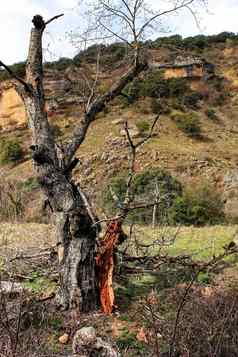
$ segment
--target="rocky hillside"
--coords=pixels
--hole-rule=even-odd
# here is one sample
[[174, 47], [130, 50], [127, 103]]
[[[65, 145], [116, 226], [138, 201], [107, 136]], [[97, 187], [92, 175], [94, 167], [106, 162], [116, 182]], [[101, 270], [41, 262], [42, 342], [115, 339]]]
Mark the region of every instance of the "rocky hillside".
[[[131, 131], [135, 139], [145, 133], [157, 112], [162, 110], [163, 113], [152, 140], [145, 145], [138, 155], [137, 171], [152, 168], [161, 168], [168, 171], [185, 185], [197, 185], [201, 182], [210, 182], [220, 190], [225, 200], [227, 214], [238, 217], [238, 196], [236, 187], [238, 183], [237, 156], [238, 132], [238, 39], [228, 38], [220, 41], [185, 47], [178, 43], [161, 43], [156, 46], [156, 41], [149, 46], [150, 70], [125, 91], [125, 96], [116, 99], [100, 116], [90, 129], [88, 137], [78, 153], [81, 163], [75, 173], [76, 178], [87, 188], [95, 199], [99, 199], [102, 188], [112, 178], [127, 171], [127, 146], [123, 129], [123, 121], [128, 120]], [[47, 110], [55, 133], [62, 142], [70, 138], [70, 134], [80, 118], [84, 100], [82, 93], [86, 90], [84, 78], [91, 84], [95, 71], [95, 61], [81, 54], [82, 59], [76, 64], [69, 60], [61, 66], [56, 63], [46, 65], [45, 78], [45, 85], [47, 101]], [[30, 141], [30, 134], [28, 130], [23, 106], [19, 98], [8, 80], [1, 80], [0, 85], [0, 96], [1, 140], [18, 140], [24, 151], [24, 158], [14, 164], [1, 165], [0, 172], [2, 179], [24, 182], [28, 182], [34, 175], [31, 164], [29, 151]], [[99, 92], [103, 92], [113, 81], [124, 73], [126, 66], [122, 56], [117, 55], [116, 61], [109, 63], [110, 56], [106, 53], [99, 77]], [[40, 198], [38, 191], [28, 191], [28, 203], [30, 210]], [[203, 66], [208, 62], [213, 68], [209, 71]]]

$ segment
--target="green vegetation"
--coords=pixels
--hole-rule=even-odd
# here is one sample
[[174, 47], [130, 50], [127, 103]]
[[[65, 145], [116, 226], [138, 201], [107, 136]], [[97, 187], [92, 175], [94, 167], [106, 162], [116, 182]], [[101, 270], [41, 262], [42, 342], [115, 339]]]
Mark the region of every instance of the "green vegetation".
[[127, 95], [130, 98], [132, 103], [140, 97], [152, 97], [151, 105], [151, 109], [153, 113], [159, 113], [168, 114], [171, 107], [181, 110], [187, 108], [193, 109], [197, 109], [199, 103], [203, 98], [203, 94], [199, 92], [192, 90], [189, 85], [187, 80], [184, 78], [177, 78], [163, 79], [163, 71], [151, 71], [141, 82], [136, 81], [131, 88], [132, 95], [130, 94], [128, 89]]
[[37, 294], [38, 293], [45, 292], [48, 290], [52, 291], [50, 290], [54, 289], [55, 285], [55, 283], [45, 277], [42, 277], [39, 272], [35, 271], [31, 273], [31, 277], [30, 280], [26, 281], [24, 284], [25, 288], [29, 290], [33, 293]]
[[[63, 57], [56, 61], [50, 62], [46, 62], [45, 65], [48, 68], [52, 68], [60, 70], [65, 70], [69, 65], [80, 66], [83, 62], [90, 63], [96, 63], [99, 50], [102, 57], [100, 61], [102, 65], [111, 66], [120, 61], [125, 57], [128, 51], [124, 43], [117, 42], [108, 45], [100, 44], [95, 44], [90, 46], [86, 49], [81, 51], [72, 59]], [[176, 35], [161, 37], [153, 41], [149, 40], [144, 43], [144, 46], [148, 48], [160, 48], [169, 46], [178, 47], [185, 50], [192, 50], [201, 51], [212, 45], [220, 44], [224, 44], [228, 41], [232, 41], [234, 43], [238, 43], [238, 35], [232, 32], [223, 32], [219, 34], [210, 36], [198, 35], [192, 37], [188, 37], [183, 39], [181, 35]], [[25, 73], [25, 62], [19, 62], [8, 67], [20, 77], [24, 77]], [[9, 79], [9, 74], [4, 70], [0, 70], [0, 81], [3, 80]]]
[[140, 82], [138, 78], [137, 78], [132, 81], [132, 82], [128, 84], [122, 92], [122, 94], [128, 105], [131, 104], [132, 104], [139, 98], [140, 94]]
[[165, 46], [172, 46], [181, 48], [189, 50], [198, 50], [200, 51], [212, 45], [221, 44], [225, 44], [227, 40], [237, 43], [238, 39], [238, 35], [232, 32], [223, 32], [219, 34], [207, 36], [203, 35], [199, 35], [188, 37], [183, 39], [181, 35], [174, 35], [166, 37], [160, 37], [153, 41], [147, 41], [146, 43], [147, 47], [155, 48], [159, 48]]
[[203, 95], [200, 93], [195, 91], [191, 91], [191, 93], [184, 96], [183, 100], [183, 104], [187, 107], [193, 109], [197, 109], [198, 107], [198, 103], [203, 99]]
[[131, 332], [126, 329], [125, 329], [121, 335], [117, 338], [117, 345], [120, 350], [121, 351], [125, 350], [130, 352], [130, 349], [132, 349], [134, 354], [135, 352], [137, 356], [142, 356], [144, 355], [143, 351], [147, 348], [146, 344], [140, 341], [136, 338], [137, 333], [135, 332]]
[[[24, 77], [25, 75], [25, 66], [26, 62], [21, 62], [14, 64], [8, 67], [16, 74], [16, 75], [20, 77]], [[5, 80], [10, 79], [10, 77], [9, 73], [5, 70], [1, 69], [1, 66], [0, 68], [0, 81], [4, 81]]]
[[182, 131], [189, 136], [194, 137], [200, 136], [201, 134], [201, 129], [198, 117], [195, 113], [182, 113], [178, 111], [174, 111], [171, 115], [172, 120], [174, 120], [178, 128]]
[[201, 272], [198, 274], [197, 281], [201, 284], [202, 284], [206, 285], [210, 283], [211, 281], [211, 274], [210, 274], [207, 272]]
[[212, 108], [208, 108], [205, 113], [209, 119], [214, 120], [218, 119], [217, 118], [217, 115], [215, 110]]
[[30, 178], [23, 182], [19, 182], [17, 186], [18, 186], [18, 188], [23, 190], [24, 191], [29, 192], [39, 188], [40, 186], [37, 178], [35, 177], [30, 177]]
[[137, 122], [136, 121], [136, 126], [141, 136], [143, 136], [148, 132], [150, 128], [150, 124], [146, 121], [145, 120], [141, 120]]
[[157, 99], [159, 98], [152, 98], [151, 101], [151, 109], [152, 113], [157, 114], [164, 114], [166, 115], [170, 114], [170, 110], [169, 104], [167, 100], [168, 99], [163, 98]]
[[[133, 182], [133, 193], [136, 201], [143, 202], [151, 202], [155, 201], [156, 192], [159, 191], [160, 199], [160, 209], [157, 210], [156, 217], [157, 222], [166, 220], [168, 210], [172, 205], [176, 197], [182, 195], [182, 188], [181, 184], [168, 173], [159, 169], [154, 170], [148, 170], [135, 175]], [[118, 177], [113, 179], [112, 179], [103, 192], [103, 208], [104, 206], [109, 213], [116, 213], [117, 209], [122, 205], [126, 189], [126, 177]], [[141, 209], [134, 210], [129, 214], [128, 219], [130, 221], [147, 224], [151, 224], [153, 207], [149, 207]], [[115, 193], [119, 200], [115, 203], [112, 197], [112, 191]]]
[[220, 193], [215, 190], [214, 187], [208, 185], [208, 183], [204, 183], [184, 191], [183, 196], [177, 197], [174, 201], [169, 213], [170, 223], [174, 224], [191, 225], [203, 225], [210, 224], [210, 225], [224, 222], [224, 205]]
[[123, 59], [124, 58], [127, 51], [124, 43], [123, 43], [118, 42], [107, 45], [107, 46], [103, 44], [95, 44], [90, 46], [86, 49], [82, 51], [81, 51], [74, 57], [72, 61], [74, 65], [78, 66], [82, 64], [83, 62], [90, 63], [96, 63], [97, 59], [98, 53], [100, 53], [100, 64], [104, 66], [110, 66]]
[[24, 155], [23, 150], [20, 144], [17, 140], [14, 139], [10, 140], [3, 139], [0, 144], [0, 163], [4, 165], [4, 164], [15, 163], [22, 159]]

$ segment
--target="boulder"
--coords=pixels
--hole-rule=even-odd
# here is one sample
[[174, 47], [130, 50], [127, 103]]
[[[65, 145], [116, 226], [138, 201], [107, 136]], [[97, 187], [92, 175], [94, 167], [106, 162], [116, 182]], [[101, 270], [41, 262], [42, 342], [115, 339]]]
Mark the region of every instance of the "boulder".
[[111, 346], [111, 344], [107, 342], [102, 340], [101, 338], [96, 336], [96, 330], [92, 327], [84, 327], [77, 331], [74, 336], [73, 341], [73, 352], [75, 357], [88, 357], [92, 356], [105, 357], [120, 357], [120, 355], [115, 348]]
[[[136, 138], [140, 137], [140, 133], [138, 129], [135, 127], [132, 127], [128, 128], [129, 133], [131, 137], [132, 138]], [[122, 136], [126, 136], [126, 132], [124, 128], [120, 131], [120, 135]]]

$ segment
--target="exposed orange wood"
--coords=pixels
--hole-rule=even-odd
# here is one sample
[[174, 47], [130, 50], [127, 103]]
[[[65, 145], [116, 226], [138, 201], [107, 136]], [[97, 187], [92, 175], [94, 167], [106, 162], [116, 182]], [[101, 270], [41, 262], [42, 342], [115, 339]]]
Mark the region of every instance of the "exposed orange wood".
[[112, 313], [114, 305], [114, 300], [115, 300], [112, 282], [114, 266], [113, 253], [116, 246], [119, 240], [121, 234], [123, 234], [120, 221], [111, 221], [108, 225], [105, 235], [101, 243], [100, 249], [98, 254], [96, 258], [96, 262], [98, 269], [98, 275], [100, 296], [101, 306], [104, 313], [108, 314]]

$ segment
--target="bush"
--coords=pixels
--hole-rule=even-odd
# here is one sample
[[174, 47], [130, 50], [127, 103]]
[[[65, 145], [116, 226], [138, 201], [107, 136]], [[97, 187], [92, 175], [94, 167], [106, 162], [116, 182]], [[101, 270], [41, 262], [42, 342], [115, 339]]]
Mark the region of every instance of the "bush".
[[[173, 204], [176, 197], [182, 195], [182, 187], [180, 183], [169, 174], [159, 169], [154, 170], [148, 170], [136, 175], [135, 176], [133, 182], [133, 193], [135, 201], [144, 202], [155, 202], [156, 185], [158, 187], [161, 199], [159, 209], [157, 210], [156, 217], [157, 222], [162, 222], [167, 219], [168, 211]], [[103, 205], [110, 214], [115, 214], [121, 206], [125, 197], [126, 187], [126, 177], [118, 177], [113, 179], [112, 179], [103, 192], [102, 196], [103, 200]], [[128, 219], [130, 222], [134, 222], [146, 224], [151, 224], [153, 212], [153, 207], [149, 207], [137, 210], [134, 210], [129, 214]], [[112, 197], [112, 190], [119, 199], [116, 204]]]
[[50, 68], [56, 69], [60, 71], [62, 71], [66, 69], [71, 65], [73, 64], [73, 60], [69, 58], [63, 57], [59, 59], [60, 60], [45, 63], [45, 67]]
[[220, 223], [224, 221], [224, 213], [223, 209], [224, 207], [221, 195], [212, 187], [206, 184], [202, 184], [192, 189], [187, 189], [182, 196], [177, 197], [174, 201], [169, 213], [170, 223], [173, 224], [191, 225], [195, 225], [200, 226], [208, 224], [215, 224]]
[[152, 42], [152, 47], [155, 48], [159, 48], [163, 46], [174, 46], [181, 47], [183, 43], [183, 40], [181, 35], [176, 34], [168, 37], [160, 37], [156, 39], [156, 40]]
[[180, 98], [184, 97], [185, 93], [190, 92], [191, 90], [187, 83], [187, 80], [183, 78], [171, 78], [167, 80], [169, 89], [169, 96], [172, 97]]
[[185, 95], [183, 102], [185, 106], [190, 108], [193, 109], [197, 109], [199, 101], [203, 99], [203, 95], [201, 93], [194, 91], [192, 91], [191, 94]]
[[136, 126], [140, 134], [141, 135], [143, 136], [144, 135], [149, 131], [150, 127], [149, 123], [146, 121], [142, 120], [138, 122], [137, 121]]
[[86, 49], [81, 51], [73, 58], [73, 62], [76, 66], [80, 66], [83, 62], [92, 63], [96, 63], [99, 51], [100, 51], [100, 63], [105, 66], [109, 66], [113, 65], [124, 58], [126, 53], [126, 47], [124, 43], [120, 43], [118, 42], [110, 44], [108, 46], [101, 44], [94, 44], [90, 46]]
[[177, 127], [189, 136], [194, 137], [199, 136], [201, 133], [201, 129], [199, 124], [199, 120], [196, 114], [194, 113], [188, 113], [174, 112], [171, 117], [176, 123]]
[[219, 94], [215, 96], [213, 100], [213, 103], [211, 103], [215, 106], [219, 107], [224, 105], [226, 101], [227, 97], [226, 94]]
[[[210, 288], [211, 295], [207, 296], [198, 289], [193, 289], [183, 308], [183, 312], [180, 321], [176, 341], [176, 349], [181, 352], [180, 356], [184, 356], [203, 357], [237, 357], [238, 341], [237, 327], [238, 319], [237, 307], [238, 299], [238, 293], [237, 288], [229, 288], [222, 286]], [[181, 302], [182, 296], [182, 292], [177, 290], [176, 294], [173, 297], [173, 305], [176, 309]], [[166, 323], [163, 330], [172, 334], [174, 323], [172, 319], [169, 323], [170, 327]]]
[[201, 50], [207, 47], [208, 45], [208, 37], [203, 35], [196, 35], [198, 36], [188, 37], [183, 40], [183, 46], [187, 49], [197, 49]]
[[159, 70], [155, 71], [152, 71], [145, 77], [143, 81], [140, 82], [139, 92], [140, 96], [145, 97], [156, 97], [154, 98], [161, 97], [167, 97], [169, 94], [169, 90], [167, 85], [167, 81], [163, 78], [163, 71]]
[[186, 93], [190, 94], [191, 90], [187, 83], [186, 79], [182, 78], [178, 78], [164, 79], [162, 71], [155, 71], [148, 74], [144, 80], [140, 82], [139, 87], [139, 95], [144, 97], [159, 98], [178, 98], [181, 102]]
[[125, 97], [126, 102], [128, 105], [132, 104], [139, 98], [140, 94], [140, 83], [138, 79], [135, 79], [134, 81], [127, 85], [125, 89], [122, 92], [123, 100]]
[[217, 119], [217, 115], [215, 110], [212, 108], [208, 108], [205, 113], [206, 113], [207, 117], [212, 120], [216, 120]]
[[18, 161], [23, 158], [23, 150], [19, 142], [15, 140], [8, 141], [4, 140], [3, 140], [0, 145], [0, 163], [3, 164], [14, 163]]
[[168, 99], [163, 98], [159, 99], [153, 98], [151, 100], [151, 109], [152, 113], [157, 114], [165, 114], [165, 115], [170, 113], [170, 109], [169, 104], [167, 100]]

